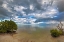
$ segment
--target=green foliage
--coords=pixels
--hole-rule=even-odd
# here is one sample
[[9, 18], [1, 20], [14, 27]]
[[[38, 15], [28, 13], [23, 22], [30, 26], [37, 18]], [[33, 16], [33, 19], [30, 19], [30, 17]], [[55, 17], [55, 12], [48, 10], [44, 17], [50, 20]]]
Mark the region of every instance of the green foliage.
[[8, 20], [4, 20], [6, 21], [1, 21], [0, 24], [0, 32], [2, 33], [6, 33], [7, 31], [11, 31], [12, 32], [17, 30], [17, 26], [15, 22], [11, 20], [10, 21]]
[[50, 29], [50, 32], [53, 37], [57, 37], [61, 35], [62, 33], [63, 32], [56, 29], [52, 29], [51, 31]]
[[62, 35], [63, 35], [63, 31], [59, 30], [59, 34]]

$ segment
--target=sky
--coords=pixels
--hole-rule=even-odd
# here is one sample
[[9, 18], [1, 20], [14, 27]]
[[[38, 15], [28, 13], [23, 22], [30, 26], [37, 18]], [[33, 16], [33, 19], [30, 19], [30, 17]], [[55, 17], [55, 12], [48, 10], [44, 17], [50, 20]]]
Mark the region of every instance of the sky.
[[64, 0], [0, 0], [0, 20], [10, 20], [10, 19], [14, 21], [19, 25], [26, 25], [39, 26], [44, 26], [42, 27], [51, 26], [49, 27], [53, 26], [56, 26], [61, 20], [63, 24], [64, 22]]

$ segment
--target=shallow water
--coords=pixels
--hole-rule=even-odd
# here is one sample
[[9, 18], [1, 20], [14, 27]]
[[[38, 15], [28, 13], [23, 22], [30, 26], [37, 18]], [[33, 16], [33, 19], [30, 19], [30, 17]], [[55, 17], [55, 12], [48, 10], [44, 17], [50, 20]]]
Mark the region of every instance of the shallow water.
[[18, 30], [23, 31], [35, 31], [39, 29], [40, 31], [40, 29], [45, 30], [50, 30], [50, 28], [44, 27], [35, 26], [27, 25], [21, 25], [23, 26], [18, 26]]
[[[28, 26], [21, 26], [21, 28], [18, 28], [17, 33], [18, 33], [17, 36], [21, 42], [63, 42], [64, 40], [61, 40], [63, 37], [56, 38], [53, 38], [50, 33], [50, 30], [53, 28], [46, 28], [40, 27]], [[62, 38], [60, 39], [58, 38]], [[16, 36], [16, 35], [15, 34], [15, 36]]]
[[10, 34], [6, 34], [0, 35], [0, 42], [64, 42], [63, 37], [64, 39], [64, 36], [59, 37], [57, 38], [53, 38], [50, 34], [50, 28], [42, 28], [29, 26], [23, 26], [20, 28], [18, 28], [17, 33], [12, 36]]

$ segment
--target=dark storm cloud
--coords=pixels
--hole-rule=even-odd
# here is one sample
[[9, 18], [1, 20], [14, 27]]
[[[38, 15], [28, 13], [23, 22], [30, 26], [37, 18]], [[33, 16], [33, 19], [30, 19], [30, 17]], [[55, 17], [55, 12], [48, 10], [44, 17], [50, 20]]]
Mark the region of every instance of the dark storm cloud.
[[64, 0], [60, 0], [57, 2], [57, 6], [60, 12], [63, 12], [64, 10]]
[[1, 7], [3, 3], [3, 0], [0, 0], [0, 18], [4, 18], [4, 15], [7, 15], [4, 9]]
[[4, 8], [0, 7], [0, 18], [4, 18], [9, 16], [7, 15], [9, 15], [7, 10], [3, 9]]
[[0, 5], [4, 4], [3, 3], [3, 0], [0, 0]]
[[4, 1], [5, 0], [0, 0], [0, 19], [3, 19], [9, 17], [10, 13], [5, 9], [2, 7], [2, 5]]

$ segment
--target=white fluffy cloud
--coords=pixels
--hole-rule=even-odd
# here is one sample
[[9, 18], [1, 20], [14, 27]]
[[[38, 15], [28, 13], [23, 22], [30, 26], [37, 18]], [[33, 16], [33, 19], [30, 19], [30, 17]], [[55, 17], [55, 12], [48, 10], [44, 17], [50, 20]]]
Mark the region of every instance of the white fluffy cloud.
[[51, 18], [58, 17], [56, 15], [58, 14], [58, 10], [57, 10], [53, 8], [49, 9], [47, 9], [47, 11], [40, 13], [33, 13], [28, 15], [31, 15], [37, 18]]
[[16, 6], [15, 5], [14, 10], [22, 12], [20, 11], [23, 11], [23, 9], [28, 9], [22, 6]]
[[15, 6], [14, 9], [15, 11], [19, 12], [25, 16], [26, 15], [24, 11], [22, 10], [24, 9], [28, 9], [22, 6]]
[[31, 3], [30, 8], [30, 10], [34, 10], [34, 7]]
[[36, 20], [37, 19], [29, 18], [31, 19], [25, 18], [18, 18], [18, 16], [16, 16], [12, 19], [17, 23], [22, 24], [27, 24], [25, 23], [29, 24], [27, 23], [34, 24]]

